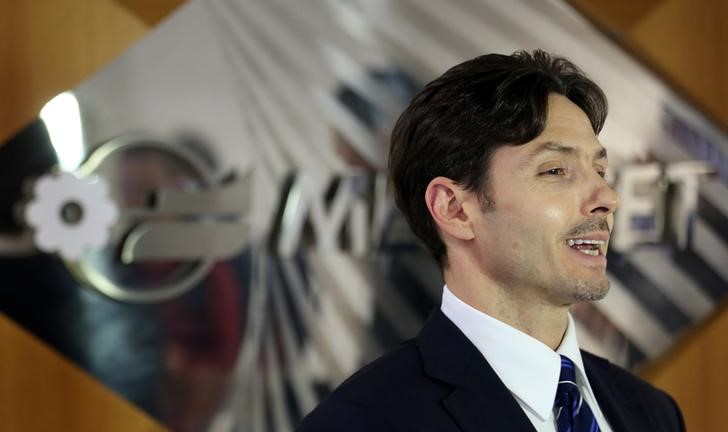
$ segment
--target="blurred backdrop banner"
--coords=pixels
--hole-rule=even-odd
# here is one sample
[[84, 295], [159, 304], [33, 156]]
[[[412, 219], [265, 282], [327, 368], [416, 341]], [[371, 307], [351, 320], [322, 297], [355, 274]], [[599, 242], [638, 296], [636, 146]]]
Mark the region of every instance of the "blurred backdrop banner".
[[0, 310], [37, 335], [106, 385], [175, 430], [250, 431], [287, 431], [339, 382], [362, 364], [413, 335], [439, 300], [443, 283], [438, 267], [409, 230], [387, 192], [385, 165], [389, 133], [399, 114], [422, 85], [455, 64], [484, 53], [541, 48], [574, 61], [603, 88], [610, 102], [610, 114], [600, 140], [609, 150], [609, 179], [623, 198], [608, 256], [611, 291], [605, 300], [573, 308], [583, 347], [630, 368], [662, 355], [680, 333], [707, 317], [728, 290], [728, 142], [725, 135], [561, 1], [463, 0], [449, 3], [420, 0], [190, 0], [140, 43], [79, 86], [51, 99], [35, 120], [0, 148]]

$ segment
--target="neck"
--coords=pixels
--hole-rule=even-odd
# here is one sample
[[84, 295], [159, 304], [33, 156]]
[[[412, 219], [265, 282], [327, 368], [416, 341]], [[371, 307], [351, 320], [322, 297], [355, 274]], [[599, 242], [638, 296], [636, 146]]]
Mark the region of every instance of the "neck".
[[451, 292], [470, 306], [535, 338], [552, 349], [556, 350], [560, 344], [568, 324], [568, 306], [556, 306], [540, 299], [533, 291], [520, 287], [502, 287], [480, 274], [473, 277], [472, 272], [464, 271], [451, 271], [446, 269], [444, 273], [446, 283]]

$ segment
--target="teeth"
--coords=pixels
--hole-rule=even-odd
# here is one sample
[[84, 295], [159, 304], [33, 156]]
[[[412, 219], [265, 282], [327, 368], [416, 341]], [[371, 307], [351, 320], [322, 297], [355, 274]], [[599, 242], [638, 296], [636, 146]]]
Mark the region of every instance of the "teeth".
[[586, 239], [568, 239], [567, 242], [568, 246], [572, 247], [575, 245], [581, 245], [585, 244], [590, 245], [595, 245], [598, 247], [591, 249], [576, 249], [579, 251], [588, 255], [593, 256], [599, 256], [600, 252], [604, 250], [607, 241], [602, 240]]
[[592, 244], [596, 245], [603, 246], [607, 243], [603, 240], [585, 239], [568, 239], [566, 243], [570, 246], [585, 244]]

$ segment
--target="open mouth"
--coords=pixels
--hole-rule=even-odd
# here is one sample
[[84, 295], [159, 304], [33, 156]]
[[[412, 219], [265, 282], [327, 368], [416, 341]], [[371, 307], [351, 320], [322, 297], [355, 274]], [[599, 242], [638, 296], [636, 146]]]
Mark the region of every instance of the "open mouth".
[[604, 256], [606, 247], [606, 240], [583, 238], [576, 238], [567, 240], [567, 245], [573, 249], [590, 256]]

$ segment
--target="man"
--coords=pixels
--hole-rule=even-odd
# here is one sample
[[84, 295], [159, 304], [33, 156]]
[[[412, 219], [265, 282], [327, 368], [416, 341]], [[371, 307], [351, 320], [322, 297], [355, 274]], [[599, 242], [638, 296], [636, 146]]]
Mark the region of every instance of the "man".
[[393, 132], [388, 165], [396, 202], [414, 231], [442, 266], [445, 283], [441, 307], [434, 311], [417, 337], [353, 375], [303, 421], [298, 431], [559, 431], [683, 431], [681, 412], [669, 396], [605, 360], [579, 350], [569, 307], [579, 301], [603, 299], [609, 288], [605, 257], [618, 197], [605, 180], [607, 154], [597, 138], [608, 112], [605, 94], [569, 61], [538, 51], [499, 55], [484, 55], [456, 66], [426, 86], [400, 117]]

